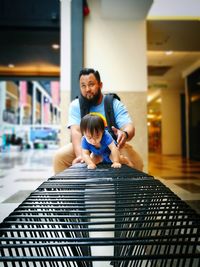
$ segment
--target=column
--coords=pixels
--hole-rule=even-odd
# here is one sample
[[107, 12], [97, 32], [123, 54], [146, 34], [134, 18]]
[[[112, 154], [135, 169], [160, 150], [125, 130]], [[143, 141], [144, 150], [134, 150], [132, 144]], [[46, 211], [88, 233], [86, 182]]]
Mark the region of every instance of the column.
[[33, 82], [33, 86], [32, 91], [33, 89], [32, 98], [32, 124], [34, 125], [36, 121], [36, 90], [35, 85]]
[[41, 125], [45, 124], [44, 123], [44, 96], [41, 90]]
[[70, 101], [71, 79], [71, 1], [69, 0], [64, 0], [66, 1], [61, 1], [61, 70], [60, 85], [61, 101], [60, 105], [61, 113], [61, 132], [59, 138], [60, 136], [60, 145], [62, 146], [68, 143], [70, 138], [68, 130], [66, 129], [67, 121], [67, 113]]
[[23, 80], [25, 81], [20, 81], [19, 84], [19, 124], [22, 125], [24, 124], [24, 108], [28, 103], [27, 81]]
[[24, 107], [25, 106], [21, 105], [19, 107], [19, 125], [23, 125], [24, 111]]
[[161, 137], [162, 143], [162, 154], [167, 155], [181, 155], [181, 124], [180, 117], [181, 119], [180, 108], [180, 93], [178, 89], [174, 88], [169, 88], [166, 90], [161, 90], [161, 96], [162, 102], [161, 102], [162, 124], [161, 129], [162, 139]]
[[136, 134], [131, 143], [143, 158], [145, 168], [144, 171], [147, 171], [148, 140], [147, 131], [147, 68], [146, 45], [146, 16], [151, 5], [152, 1], [143, 0], [139, 1], [133, 1], [123, 0], [125, 1], [87, 0], [90, 10], [90, 14], [85, 18], [84, 33], [84, 67], [92, 67], [100, 71], [103, 84], [103, 92], [116, 92], [121, 98], [123, 102], [127, 107], [135, 125], [136, 129]]
[[1, 83], [0, 81], [0, 125], [4, 124], [3, 123], [3, 110], [4, 112], [6, 105], [5, 107], [6, 99], [6, 82], [2, 81]]
[[3, 119], [3, 113], [5, 109], [6, 105], [5, 106], [6, 102], [6, 82], [2, 81], [1, 83], [0, 81], [0, 153], [1, 151], [1, 150], [4, 144], [4, 133], [3, 122], [4, 124]]

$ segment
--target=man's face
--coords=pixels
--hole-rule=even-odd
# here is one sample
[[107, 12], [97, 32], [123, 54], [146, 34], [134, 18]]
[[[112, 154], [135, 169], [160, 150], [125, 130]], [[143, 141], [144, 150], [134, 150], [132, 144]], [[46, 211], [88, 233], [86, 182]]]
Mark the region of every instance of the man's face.
[[97, 104], [101, 94], [102, 83], [97, 81], [93, 73], [88, 75], [82, 75], [80, 78], [80, 88], [82, 96], [84, 97], [93, 104]]

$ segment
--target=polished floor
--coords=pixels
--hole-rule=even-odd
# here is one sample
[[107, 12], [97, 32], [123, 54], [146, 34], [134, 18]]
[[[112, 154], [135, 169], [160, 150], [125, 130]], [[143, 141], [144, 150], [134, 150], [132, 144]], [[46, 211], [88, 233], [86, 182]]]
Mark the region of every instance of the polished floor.
[[[34, 150], [1, 152], [0, 155], [0, 222], [6, 217], [33, 191], [43, 182], [53, 175], [52, 164], [52, 158], [55, 151], [54, 149], [49, 149], [47, 150]], [[149, 154], [149, 169], [148, 173], [154, 176], [155, 178], [160, 180], [177, 195], [186, 202], [200, 214], [200, 162], [190, 161], [177, 156], [162, 156], [158, 154]]]
[[0, 155], [0, 222], [6, 217], [25, 199], [29, 196], [31, 192], [35, 190], [42, 182], [46, 181], [49, 177], [53, 175], [52, 162], [52, 158], [55, 151], [56, 150], [50, 149], [46, 150], [35, 150], [17, 151], [1, 152]]
[[149, 154], [149, 160], [148, 173], [152, 175], [159, 180], [169, 188], [178, 196], [187, 203], [200, 214], [200, 162], [191, 160], [185, 159], [179, 156], [165, 156], [158, 154]]

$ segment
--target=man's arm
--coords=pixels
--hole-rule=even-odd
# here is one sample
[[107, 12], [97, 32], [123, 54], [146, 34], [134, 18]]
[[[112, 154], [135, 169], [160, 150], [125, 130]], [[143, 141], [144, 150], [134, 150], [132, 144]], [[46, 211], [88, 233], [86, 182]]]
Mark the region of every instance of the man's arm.
[[80, 130], [80, 126], [78, 125], [72, 125], [70, 128], [71, 133], [71, 137], [72, 143], [76, 157], [73, 161], [72, 164], [78, 163], [79, 162], [83, 162], [82, 158], [81, 141], [82, 135]]
[[115, 135], [117, 136], [118, 148], [122, 148], [126, 142], [131, 140], [134, 137], [135, 133], [135, 128], [129, 113], [125, 105], [120, 101], [114, 98], [113, 105], [115, 116], [116, 124], [118, 127], [119, 128], [112, 127], [113, 130]]
[[112, 128], [114, 132], [114, 133], [117, 137], [117, 140], [118, 148], [122, 148], [126, 142], [131, 140], [135, 135], [135, 128], [133, 124], [134, 123], [129, 123], [123, 126], [123, 128], [119, 129], [118, 129], [113, 126]]

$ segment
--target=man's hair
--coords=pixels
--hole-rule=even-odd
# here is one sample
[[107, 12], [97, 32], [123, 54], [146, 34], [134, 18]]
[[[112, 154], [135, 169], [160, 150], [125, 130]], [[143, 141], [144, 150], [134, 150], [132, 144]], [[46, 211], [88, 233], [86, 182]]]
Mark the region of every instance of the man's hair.
[[80, 77], [83, 75], [95, 74], [94, 75], [95, 77], [98, 82], [102, 82], [101, 81], [100, 75], [98, 71], [91, 68], [85, 68], [81, 70], [79, 74], [79, 79], [80, 81]]
[[104, 121], [103, 120], [100, 116], [92, 114], [86, 114], [81, 120], [80, 124], [80, 128], [82, 135], [86, 132], [88, 131], [92, 136], [96, 133], [101, 132], [103, 132], [105, 129]]

